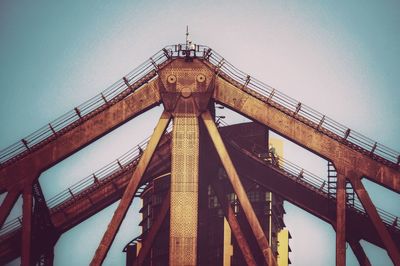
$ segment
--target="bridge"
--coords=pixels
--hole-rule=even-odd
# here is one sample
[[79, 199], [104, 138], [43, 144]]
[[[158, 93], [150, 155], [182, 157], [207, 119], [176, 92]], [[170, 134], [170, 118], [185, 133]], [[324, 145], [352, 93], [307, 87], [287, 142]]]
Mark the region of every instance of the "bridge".
[[[98, 95], [1, 152], [0, 157], [0, 191], [7, 194], [0, 208], [0, 246], [1, 262], [5, 263], [19, 256], [23, 265], [38, 264], [52, 265], [54, 245], [61, 234], [118, 200], [119, 205], [92, 260], [92, 265], [102, 264], [132, 200], [152, 178], [167, 173], [171, 173], [170, 199], [163, 206], [163, 213], [170, 212], [170, 264], [196, 264], [197, 237], [199, 165], [199, 150], [202, 143], [209, 141], [209, 161], [221, 161], [244, 212], [259, 247], [259, 251], [267, 265], [276, 265], [276, 259], [251, 205], [242, 183], [249, 181], [257, 183], [333, 226], [336, 232], [336, 265], [345, 265], [345, 246], [348, 241], [361, 265], [368, 265], [369, 261], [358, 241], [363, 239], [385, 249], [395, 265], [400, 265], [400, 230], [396, 217], [375, 207], [361, 181], [366, 178], [395, 192], [400, 193], [400, 153], [364, 136], [240, 71], [208, 46], [173, 45], [165, 47], [140, 66]], [[164, 111], [152, 135], [126, 154], [46, 202], [43, 196], [38, 179], [41, 173], [130, 120], [158, 105], [163, 105]], [[253, 141], [254, 136], [262, 136], [270, 129], [328, 161], [331, 175], [327, 186], [321, 178], [284, 159], [277, 164], [263, 158], [266, 148]], [[253, 123], [227, 126], [215, 122], [215, 104], [220, 104], [251, 119]], [[3, 224], [20, 194], [23, 198], [23, 212], [22, 217]], [[228, 205], [226, 216], [236, 240], [249, 237], [240, 233], [240, 226], [230, 214]], [[248, 265], [255, 264], [254, 256], [244, 240], [241, 249]], [[144, 241], [150, 247], [158, 229], [156, 225]], [[358, 198], [350, 202], [347, 197], [350, 189]], [[142, 248], [138, 258], [146, 257], [149, 248]]]

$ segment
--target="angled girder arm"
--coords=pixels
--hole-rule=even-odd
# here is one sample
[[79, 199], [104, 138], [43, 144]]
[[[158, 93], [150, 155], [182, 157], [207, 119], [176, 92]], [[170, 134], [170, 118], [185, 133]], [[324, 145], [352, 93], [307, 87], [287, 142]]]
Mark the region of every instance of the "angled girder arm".
[[356, 192], [361, 202], [369, 217], [381, 239], [384, 245], [389, 256], [395, 265], [400, 265], [400, 255], [399, 248], [394, 242], [390, 234], [381, 219], [376, 209], [365, 188], [360, 179], [356, 178], [352, 178], [351, 181], [352, 185]]
[[227, 173], [229, 179], [238, 198], [243, 210], [259, 246], [268, 265], [276, 265], [276, 260], [272, 252], [271, 248], [254, 211], [249, 200], [230, 157], [219, 133], [211, 114], [208, 111], [201, 114], [201, 116], [208, 131], [212, 141], [216, 149], [222, 163]]
[[350, 240], [349, 243], [352, 250], [356, 257], [358, 262], [359, 262], [360, 266], [371, 266], [371, 264], [363, 248], [359, 242], [360, 241], [354, 240]]
[[45, 170], [91, 143], [114, 129], [145, 111], [159, 104], [160, 100], [157, 84], [157, 79], [156, 79], [143, 86], [130, 95], [87, 120], [83, 121], [75, 127], [63, 134], [58, 136], [53, 140], [14, 163], [0, 169], [0, 191], [4, 191], [19, 183], [31, 183]]
[[125, 216], [136, 192], [143, 175], [147, 168], [157, 146], [171, 118], [171, 114], [164, 111], [150, 139], [147, 147], [140, 159], [139, 163], [132, 176], [125, 191], [108, 227], [91, 262], [91, 265], [101, 265], [103, 262]]
[[[108, 178], [102, 182], [94, 183], [79, 194], [66, 200], [51, 210], [51, 219], [57, 232], [61, 234], [67, 231], [120, 199], [136, 167], [132, 167], [126, 171], [122, 172], [116, 176], [113, 175], [111, 180]], [[160, 143], [140, 184], [144, 184], [155, 176], [159, 176], [170, 171], [170, 138], [167, 137]], [[14, 233], [1, 240], [0, 245], [0, 265], [5, 264], [20, 256], [21, 237], [21, 228]]]
[[213, 97], [216, 101], [248, 117], [265, 125], [307, 149], [333, 162], [338, 170], [343, 172], [347, 169], [351, 170], [356, 169], [361, 174], [358, 176], [365, 176], [373, 181], [399, 193], [400, 191], [400, 171], [377, 161], [331, 138], [289, 115], [256, 98], [249, 93], [233, 85], [220, 77], [217, 77], [216, 84]]
[[[329, 222], [336, 230], [336, 216], [334, 211], [329, 206], [335, 206], [335, 201], [328, 198], [328, 196], [314, 188], [304, 185], [295, 178], [291, 178], [282, 171], [276, 168], [270, 166], [263, 161], [244, 149], [239, 149], [236, 145], [232, 145], [228, 140], [227, 146], [241, 176], [262, 186], [281, 196], [286, 200], [324, 221]], [[375, 232], [374, 227], [365, 214], [361, 214], [356, 210], [352, 211], [348, 207], [346, 210], [346, 239], [363, 239], [380, 247], [385, 248], [378, 234]], [[397, 232], [395, 236], [396, 243], [400, 243], [400, 234]], [[390, 232], [396, 233], [396, 230]]]
[[4, 223], [12, 209], [20, 194], [21, 194], [19, 190], [11, 190], [10, 192], [9, 190], [6, 196], [6, 197], [0, 207], [0, 228], [2, 227]]
[[229, 224], [233, 234], [235, 237], [238, 245], [247, 264], [248, 265], [253, 265], [253, 266], [257, 265], [248, 243], [245, 236], [242, 231], [240, 225], [230, 204], [226, 198], [226, 194], [223, 189], [218, 183], [214, 181], [211, 185], [224, 212], [224, 214]]

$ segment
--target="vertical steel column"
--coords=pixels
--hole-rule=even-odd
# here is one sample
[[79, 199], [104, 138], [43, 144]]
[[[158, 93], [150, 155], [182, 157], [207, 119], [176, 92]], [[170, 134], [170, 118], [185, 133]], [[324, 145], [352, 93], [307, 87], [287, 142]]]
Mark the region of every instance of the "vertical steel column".
[[0, 210], [0, 228], [2, 227], [5, 221], [13, 207], [18, 198], [20, 194], [20, 191], [16, 190], [12, 190], [14, 191], [8, 191], [5, 199], [1, 205]]
[[150, 139], [147, 147], [140, 159], [140, 160], [127, 186], [118, 206], [98, 247], [90, 265], [101, 265], [105, 258], [118, 231], [121, 224], [126, 214], [136, 192], [142, 177], [146, 170], [157, 146], [170, 120], [171, 115], [167, 112], [163, 112], [153, 134]]
[[173, 120], [172, 154], [171, 167], [171, 193], [170, 226], [170, 254], [169, 259], [170, 265], [197, 265], [197, 242], [198, 220], [198, 192], [199, 160], [199, 128], [197, 116], [189, 114], [176, 115]]
[[359, 262], [360, 266], [371, 266], [371, 264], [368, 258], [358, 240], [350, 240], [349, 243], [356, 257], [358, 262]]
[[367, 213], [370, 219], [382, 241], [384, 245], [389, 256], [395, 265], [400, 265], [400, 254], [398, 248], [391, 237], [387, 229], [381, 219], [373, 203], [363, 185], [360, 178], [353, 176], [350, 180], [358, 196], [358, 197]]
[[22, 235], [21, 258], [21, 266], [27, 266], [31, 265], [31, 244], [32, 222], [32, 207], [33, 205], [32, 188], [30, 185], [25, 185], [23, 192], [23, 206], [22, 229]]
[[342, 173], [338, 173], [337, 179], [336, 202], [336, 266], [342, 266], [346, 265], [346, 177]]
[[214, 122], [209, 112], [202, 113], [202, 118], [210, 135], [218, 154], [225, 169], [227, 173], [229, 179], [240, 202], [246, 217], [248, 221], [259, 246], [268, 265], [277, 265], [276, 260], [272, 252], [271, 248], [254, 211], [249, 200], [241, 182], [238, 175], [236, 170], [230, 158], [225, 146]]

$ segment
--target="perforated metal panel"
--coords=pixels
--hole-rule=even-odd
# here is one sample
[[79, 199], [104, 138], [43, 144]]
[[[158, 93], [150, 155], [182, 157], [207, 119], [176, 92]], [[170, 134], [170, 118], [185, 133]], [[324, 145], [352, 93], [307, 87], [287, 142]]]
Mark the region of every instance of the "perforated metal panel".
[[174, 122], [172, 148], [172, 157], [171, 194], [170, 227], [170, 265], [196, 265], [197, 259], [197, 237], [198, 215], [198, 191], [199, 145], [199, 133], [198, 118], [194, 115], [188, 115], [174, 117]]

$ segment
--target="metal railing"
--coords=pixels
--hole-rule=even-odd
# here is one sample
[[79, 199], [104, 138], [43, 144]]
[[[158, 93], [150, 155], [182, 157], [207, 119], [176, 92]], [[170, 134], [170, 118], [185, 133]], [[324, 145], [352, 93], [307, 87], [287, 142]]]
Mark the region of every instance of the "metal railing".
[[[236, 68], [217, 53], [205, 45], [196, 45], [195, 49], [189, 49], [183, 44], [167, 46], [155, 54], [148, 60], [115, 83], [101, 93], [80, 105], [64, 115], [26, 137], [20, 141], [0, 151], [0, 168], [43, 146], [111, 105], [119, 101], [148, 81], [156, 77], [158, 72], [168, 60], [190, 56], [204, 59], [211, 63], [220, 76], [230, 81], [250, 94], [322, 132], [330, 137], [383, 163], [399, 165], [400, 161], [400, 153], [368, 138], [359, 133], [348, 128], [305, 105], [280, 92], [274, 88], [255, 79]], [[93, 184], [95, 178], [102, 179], [116, 172], [120, 167], [118, 163], [124, 166], [138, 154], [131, 150], [121, 158], [71, 187], [48, 201], [49, 207], [53, 208], [76, 193]], [[302, 180], [317, 188], [323, 184], [323, 180], [304, 170], [304, 176]], [[15, 224], [19, 224], [18, 217], [4, 225], [0, 232], [0, 237], [15, 229]], [[284, 164], [288, 173], [296, 177], [301, 168], [285, 160]], [[396, 217], [380, 209], [381, 218], [387, 217], [386, 222]], [[364, 212], [360, 204], [356, 205], [360, 211]], [[324, 185], [322, 189], [324, 193], [326, 189]]]
[[[64, 206], [72, 201], [80, 199], [84, 196], [87, 189], [99, 186], [103, 184], [113, 177], [118, 176], [136, 166], [143, 152], [146, 149], [150, 136], [136, 145], [136, 147], [130, 150], [115, 160], [69, 187], [46, 201], [47, 206], [50, 210], [50, 213], [54, 213]], [[22, 222], [22, 215], [4, 224], [0, 231], [0, 241], [12, 233], [20, 229]], [[167, 128], [164, 135], [168, 135], [172, 129], [172, 122]]]
[[64, 115], [14, 144], [0, 151], [0, 167], [17, 159], [61, 135], [105, 108], [119, 101], [146, 82], [157, 76], [157, 72], [163, 67], [163, 63], [171, 59], [186, 57], [196, 57], [204, 59], [211, 63], [220, 76], [225, 78], [252, 95], [329, 136], [383, 163], [400, 165], [400, 153], [360, 134], [290, 97], [270, 86], [250, 76], [236, 68], [217, 53], [205, 45], [197, 45], [192, 49], [183, 44], [179, 44], [165, 47], [141, 65], [98, 95], [80, 105]]
[[[87, 189], [101, 183], [111, 177], [125, 171], [133, 166], [139, 160], [142, 153], [147, 146], [149, 137], [141, 142], [133, 149], [124, 154], [117, 159], [76, 183], [48, 200], [47, 203], [51, 213], [56, 211], [70, 201], [80, 198]], [[265, 162], [269, 167], [271, 167], [300, 184], [328, 198], [327, 181], [287, 160], [281, 157], [274, 160], [269, 160], [268, 156], [261, 156], [262, 153], [269, 154], [268, 149], [261, 147], [248, 152]], [[21, 227], [22, 217], [18, 217], [4, 224], [0, 231], [0, 242], [9, 235], [18, 231]], [[381, 209], [377, 208], [379, 214], [381, 218], [387, 225], [391, 225], [398, 230], [400, 230], [400, 224], [395, 223], [398, 218], [394, 215]], [[367, 215], [360, 202], [356, 200], [354, 207], [349, 205], [347, 207], [363, 214]], [[219, 126], [229, 126], [222, 120], [220, 120]], [[166, 133], [170, 132], [172, 128], [172, 123], [167, 128]], [[242, 148], [235, 143], [232, 144], [240, 149]]]
[[[246, 149], [246, 151], [254, 155], [270, 167], [281, 173], [300, 184], [304, 185], [327, 198], [328, 198], [328, 187], [327, 181], [287, 160], [282, 157], [278, 157], [273, 160], [269, 154], [269, 151], [265, 148], [257, 147], [251, 151]], [[400, 230], [400, 223], [397, 223], [398, 217], [382, 209], [378, 208], [377, 209], [380, 217], [386, 225], [392, 226], [398, 230]], [[368, 216], [357, 196], [355, 200], [353, 207], [351, 204], [347, 204], [347, 208], [351, 208], [362, 214]], [[233, 142], [234, 147], [242, 149], [238, 144]], [[332, 196], [336, 199], [336, 194]]]
[[357, 150], [371, 157], [376, 160], [389, 165], [400, 165], [400, 153], [379, 143], [376, 142], [320, 113], [304, 104], [288, 96], [274, 88], [254, 78], [238, 69], [227, 61], [220, 55], [210, 49], [207, 53], [206, 59], [213, 65], [216, 72], [223, 78], [237, 87], [256, 97], [264, 102], [305, 123], [334, 139], [347, 145], [353, 149]]
[[26, 137], [12, 145], [0, 151], [0, 166], [4, 166], [43, 146], [50, 141], [55, 139], [88, 119], [98, 113], [121, 100], [134, 91], [139, 88], [145, 83], [157, 76], [158, 68], [171, 58], [168, 53], [172, 52], [171, 47], [166, 47], [158, 52], [145, 62], [99, 94], [80, 105]]
[[19, 159], [49, 142], [64, 134], [73, 128], [79, 125], [105, 109], [121, 100], [146, 83], [154, 78], [158, 75], [158, 71], [166, 65], [168, 61], [178, 58], [187, 57], [204, 57], [205, 52], [209, 50], [208, 46], [198, 45], [194, 49], [190, 49], [183, 44], [166, 46], [143, 63], [99, 94], [70, 111], [19, 141], [8, 147], [0, 151], [0, 167], [3, 167]]

